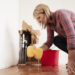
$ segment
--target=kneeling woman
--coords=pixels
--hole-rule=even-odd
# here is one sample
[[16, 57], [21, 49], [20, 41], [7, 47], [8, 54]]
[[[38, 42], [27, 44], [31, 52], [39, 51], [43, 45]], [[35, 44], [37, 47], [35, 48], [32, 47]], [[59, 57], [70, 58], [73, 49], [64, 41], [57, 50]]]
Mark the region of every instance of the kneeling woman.
[[[60, 10], [54, 11], [56, 12], [51, 12], [51, 11], [47, 5], [43, 4], [39, 4], [34, 10], [33, 14], [34, 18], [38, 21], [39, 24], [40, 22], [40, 26], [41, 24], [43, 28], [47, 28], [47, 41], [40, 47], [43, 49], [47, 49], [51, 47], [52, 43], [53, 43], [62, 50], [68, 53], [68, 68], [67, 69], [69, 73], [75, 73], [75, 13], [74, 13], [71, 11], [63, 9], [62, 11], [62, 9]], [[58, 34], [58, 36], [54, 37], [54, 32], [55, 30]]]

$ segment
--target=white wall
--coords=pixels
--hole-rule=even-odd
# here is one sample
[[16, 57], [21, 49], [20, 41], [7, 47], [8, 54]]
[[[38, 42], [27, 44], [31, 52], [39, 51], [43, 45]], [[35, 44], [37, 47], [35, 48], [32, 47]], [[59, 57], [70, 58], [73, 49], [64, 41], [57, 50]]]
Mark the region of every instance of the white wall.
[[[68, 9], [75, 11], [74, 4], [75, 6], [75, 0], [20, 0], [20, 26], [22, 22], [22, 20], [25, 20], [28, 24], [33, 25], [31, 26], [35, 29], [37, 29], [41, 30], [41, 33], [42, 33], [39, 39], [39, 42], [36, 46], [38, 47], [42, 45], [46, 40], [46, 35], [47, 37], [46, 30], [42, 30], [41, 29], [38, 25], [38, 24], [34, 18], [33, 20], [33, 11], [36, 6], [37, 5], [41, 3], [47, 4], [50, 8], [50, 10], [55, 11], [55, 10], [63, 8]], [[66, 64], [67, 62], [68, 55], [64, 52], [59, 49], [53, 45], [51, 48], [53, 49], [57, 49], [60, 50], [59, 60], [59, 64]]]
[[19, 0], [0, 0], [0, 69], [9, 67], [10, 66], [17, 64], [18, 60], [18, 49], [19, 51], [18, 47], [19, 49], [18, 45], [19, 43], [17, 42], [19, 42], [18, 38], [19, 38], [18, 34], [18, 30], [19, 26], [18, 28], [19, 22]]
[[[61, 8], [69, 9], [75, 11], [74, 4], [75, 4], [75, 0], [69, 0], [71, 1], [65, 0], [0, 0], [0, 69], [10, 67], [8, 66], [16, 65], [18, 61], [19, 45], [19, 40], [18, 29], [22, 28], [21, 27], [22, 20], [25, 20], [28, 24], [32, 25], [34, 29], [38, 29], [41, 30], [41, 29], [38, 25], [38, 24], [34, 18], [33, 20], [33, 11], [37, 4], [38, 5], [40, 3], [44, 3], [48, 5], [52, 11], [54, 11]], [[42, 30], [41, 33], [42, 33], [39, 39], [39, 43], [36, 46], [38, 47], [42, 45], [46, 40], [46, 30]], [[59, 63], [62, 64], [68, 63], [67, 62], [67, 54], [61, 51], [60, 52]], [[53, 45], [51, 48], [54, 49], [59, 49]], [[42, 39], [43, 37], [43, 41]]]

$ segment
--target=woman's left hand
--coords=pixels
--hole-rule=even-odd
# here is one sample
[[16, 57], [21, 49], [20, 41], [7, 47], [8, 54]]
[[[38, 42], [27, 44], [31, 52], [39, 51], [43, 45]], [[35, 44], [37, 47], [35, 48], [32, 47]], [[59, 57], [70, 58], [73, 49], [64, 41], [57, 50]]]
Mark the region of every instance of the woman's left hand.
[[68, 64], [66, 66], [67, 72], [70, 74], [75, 74], [75, 50], [69, 50], [68, 60]]

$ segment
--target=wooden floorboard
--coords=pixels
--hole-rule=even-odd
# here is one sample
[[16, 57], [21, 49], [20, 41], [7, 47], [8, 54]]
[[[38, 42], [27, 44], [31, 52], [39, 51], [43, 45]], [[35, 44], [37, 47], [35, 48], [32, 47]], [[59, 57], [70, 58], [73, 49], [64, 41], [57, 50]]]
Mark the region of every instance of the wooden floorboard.
[[[57, 66], [54, 67], [50, 66], [46, 66], [32, 65], [17, 65], [19, 66], [15, 66], [5, 69], [1, 69], [0, 71], [0, 75], [71, 75], [67, 73], [65, 65]], [[70, 74], [73, 75], [75, 74]]]

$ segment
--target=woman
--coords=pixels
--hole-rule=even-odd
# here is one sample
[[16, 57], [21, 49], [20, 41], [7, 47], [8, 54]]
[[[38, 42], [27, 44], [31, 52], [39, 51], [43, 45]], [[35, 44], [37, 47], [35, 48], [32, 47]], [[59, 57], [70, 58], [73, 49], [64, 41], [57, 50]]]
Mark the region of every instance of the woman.
[[[54, 11], [56, 12], [51, 12], [51, 11], [47, 5], [43, 4], [39, 4], [34, 10], [33, 14], [34, 18], [38, 21], [39, 24], [40, 22], [40, 26], [41, 24], [43, 28], [47, 28], [47, 41], [40, 47], [43, 49], [47, 49], [51, 47], [52, 43], [53, 43], [62, 50], [68, 53], [68, 65], [67, 69], [69, 73], [75, 73], [75, 13], [74, 13], [71, 11], [63, 9], [62, 11], [62, 9], [60, 10]], [[54, 37], [54, 32], [55, 30], [58, 34], [58, 36]]]

